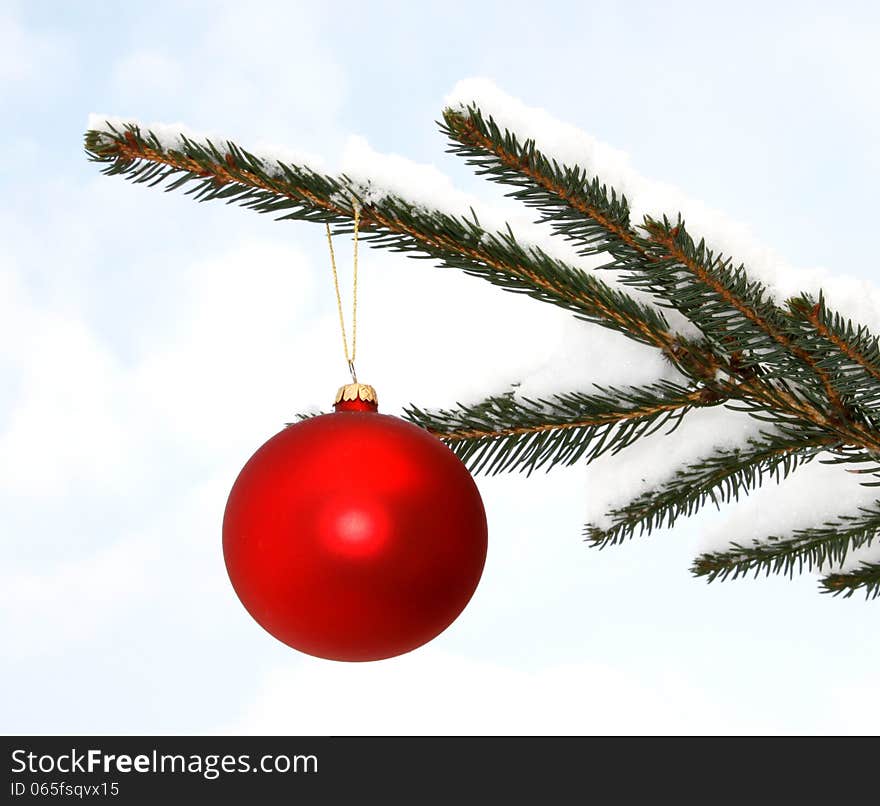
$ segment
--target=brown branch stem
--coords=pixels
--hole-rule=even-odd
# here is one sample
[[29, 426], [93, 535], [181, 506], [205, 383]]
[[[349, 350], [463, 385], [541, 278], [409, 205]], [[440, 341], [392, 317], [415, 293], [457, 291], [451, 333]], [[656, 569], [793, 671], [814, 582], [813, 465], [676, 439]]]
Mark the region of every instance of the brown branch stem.
[[702, 390], [696, 390], [675, 401], [660, 405], [648, 406], [583, 418], [576, 421], [556, 424], [547, 423], [533, 426], [524, 426], [496, 429], [470, 429], [451, 432], [432, 432], [445, 441], [453, 442], [486, 437], [490, 438], [537, 433], [555, 430], [566, 430], [611, 424], [660, 414], [703, 404]]
[[866, 372], [874, 378], [880, 381], [880, 370], [861, 353], [857, 350], [847, 341], [831, 331], [820, 318], [819, 310], [818, 304], [805, 313], [807, 319], [821, 336], [828, 340], [854, 363], [859, 365]]

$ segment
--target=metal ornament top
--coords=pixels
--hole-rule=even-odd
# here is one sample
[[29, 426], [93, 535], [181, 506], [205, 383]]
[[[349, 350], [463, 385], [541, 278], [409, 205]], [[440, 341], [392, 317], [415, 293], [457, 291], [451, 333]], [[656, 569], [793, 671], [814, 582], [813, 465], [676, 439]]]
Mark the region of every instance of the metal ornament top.
[[355, 382], [343, 385], [339, 389], [336, 394], [334, 406], [335, 411], [378, 411], [378, 399], [375, 389], [369, 385]]

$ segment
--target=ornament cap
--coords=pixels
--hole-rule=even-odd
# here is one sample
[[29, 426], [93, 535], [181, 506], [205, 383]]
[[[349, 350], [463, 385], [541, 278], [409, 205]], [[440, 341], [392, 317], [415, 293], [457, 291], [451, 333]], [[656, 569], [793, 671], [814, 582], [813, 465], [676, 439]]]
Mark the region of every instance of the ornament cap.
[[336, 394], [334, 406], [335, 411], [378, 411], [378, 399], [375, 389], [370, 385], [359, 383], [349, 383], [340, 387]]

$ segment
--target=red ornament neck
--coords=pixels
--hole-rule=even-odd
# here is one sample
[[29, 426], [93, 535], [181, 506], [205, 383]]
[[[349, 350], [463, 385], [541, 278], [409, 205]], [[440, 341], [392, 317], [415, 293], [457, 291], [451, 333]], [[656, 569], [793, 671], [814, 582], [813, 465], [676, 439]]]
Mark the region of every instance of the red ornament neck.
[[336, 412], [357, 411], [377, 412], [378, 408], [377, 403], [357, 399], [349, 401], [341, 401], [333, 405]]
[[378, 400], [374, 387], [364, 384], [352, 383], [343, 386], [337, 391], [334, 407], [335, 412], [353, 411], [364, 412], [378, 412]]

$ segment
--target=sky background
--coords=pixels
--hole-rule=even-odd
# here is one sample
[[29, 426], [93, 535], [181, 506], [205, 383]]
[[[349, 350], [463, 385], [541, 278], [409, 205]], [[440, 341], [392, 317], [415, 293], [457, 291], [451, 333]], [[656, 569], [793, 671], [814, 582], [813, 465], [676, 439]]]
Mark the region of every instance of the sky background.
[[[102, 176], [81, 150], [88, 113], [97, 112], [220, 132], [245, 147], [264, 142], [316, 154], [332, 166], [355, 134], [379, 151], [435, 166], [457, 186], [493, 204], [501, 195], [448, 153], [435, 125], [446, 95], [460, 79], [476, 75], [625, 151], [641, 174], [675, 184], [747, 225], [755, 237], [794, 264], [876, 280], [876, 188], [880, 183], [880, 13], [874, 3], [360, 3], [154, 2], [147, 6], [0, 1], [0, 361], [0, 731], [7, 733], [875, 733], [879, 718], [877, 604], [819, 596], [814, 576], [708, 585], [691, 577], [687, 566], [707, 531], [747, 527], [752, 513], [781, 507], [770, 489], [750, 506], [706, 513], [666, 531], [597, 553], [582, 544], [581, 524], [607, 487], [639, 473], [644, 451], [622, 461], [525, 476], [478, 478], [491, 529], [487, 567], [474, 599], [454, 625], [429, 645], [402, 658], [371, 664], [338, 664], [295, 653], [263, 632], [238, 603], [223, 566], [219, 527], [228, 490], [249, 455], [299, 410], [328, 407], [345, 374], [323, 230]], [[609, 338], [553, 309], [462, 275], [381, 251], [363, 250], [358, 374], [377, 387], [386, 414], [409, 402], [436, 407], [498, 391], [513, 381], [602, 382], [618, 362]], [[626, 354], [635, 375], [649, 373], [655, 359]]]

